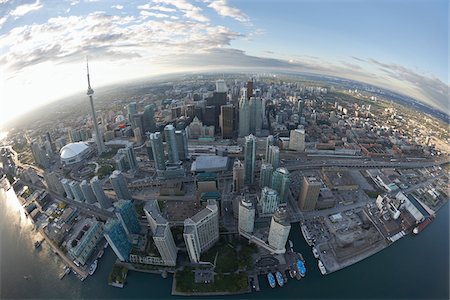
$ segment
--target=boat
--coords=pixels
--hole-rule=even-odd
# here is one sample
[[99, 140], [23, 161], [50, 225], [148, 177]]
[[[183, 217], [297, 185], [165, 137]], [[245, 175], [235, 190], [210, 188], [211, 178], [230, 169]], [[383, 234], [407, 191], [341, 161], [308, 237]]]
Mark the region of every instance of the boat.
[[108, 246], [109, 245], [108, 242], [106, 242], [103, 248], [106, 249]]
[[430, 224], [433, 220], [433, 216], [429, 215], [426, 219], [413, 229], [413, 233], [417, 235], [418, 234]]
[[34, 244], [34, 246], [36, 249], [40, 247], [41, 245], [41, 241], [36, 241]]
[[96, 259], [91, 266], [90, 266], [88, 271], [89, 275], [93, 275], [96, 269], [97, 269], [98, 262]]
[[306, 268], [303, 261], [299, 259], [297, 261], [297, 267], [299, 272], [302, 278], [303, 277], [304, 277], [306, 273]]
[[104, 250], [101, 250], [98, 254], [98, 258], [101, 258], [103, 256], [104, 252]]
[[280, 271], [277, 271], [276, 274], [275, 274], [278, 285], [281, 287], [284, 285], [284, 280], [282, 275]]
[[70, 270], [69, 266], [65, 265], [62, 272], [59, 274], [59, 278], [60, 280], [64, 278], [66, 274], [67, 275], [69, 272], [70, 274]]
[[319, 258], [319, 253], [315, 247], [312, 247], [312, 252], [315, 258]]
[[291, 266], [289, 270], [289, 274], [291, 278], [295, 278], [297, 274], [297, 271], [296, 271], [294, 266]]
[[307, 230], [306, 225], [302, 224], [301, 227], [301, 231], [304, 238], [308, 245], [311, 246], [313, 245], [312, 240]]
[[272, 273], [268, 273], [267, 276], [269, 284], [272, 287], [270, 288], [275, 288], [276, 284], [274, 276]]
[[318, 265], [319, 269], [323, 276], [324, 275], [327, 273], [326, 269], [321, 260], [318, 260]]
[[27, 280], [31, 279], [31, 275], [26, 275], [25, 274], [24, 279]]
[[288, 242], [289, 242], [289, 252], [293, 252], [294, 251], [293, 248], [293, 243], [290, 239]]

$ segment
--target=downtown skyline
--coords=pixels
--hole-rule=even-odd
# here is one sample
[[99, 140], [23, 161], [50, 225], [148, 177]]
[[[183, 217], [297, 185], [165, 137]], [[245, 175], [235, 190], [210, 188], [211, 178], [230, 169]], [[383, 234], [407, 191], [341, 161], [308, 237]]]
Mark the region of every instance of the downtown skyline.
[[364, 82], [410, 96], [444, 112], [448, 112], [448, 1], [265, 1], [242, 1], [210, 0], [198, 1], [178, 0], [130, 1], [126, 3], [118, 1], [67, 1], [55, 3], [51, 1], [16, 1], [0, 0], [0, 72], [1, 123], [6, 122], [19, 115], [51, 101], [86, 90], [84, 57], [89, 56], [92, 70], [92, 84], [96, 87], [167, 73], [198, 71], [292, 71], [336, 76]]

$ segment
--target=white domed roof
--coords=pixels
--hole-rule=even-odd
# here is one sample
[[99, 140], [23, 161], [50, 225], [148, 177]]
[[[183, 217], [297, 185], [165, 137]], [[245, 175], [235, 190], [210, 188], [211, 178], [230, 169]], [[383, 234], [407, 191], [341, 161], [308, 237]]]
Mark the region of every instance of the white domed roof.
[[88, 145], [86, 143], [82, 142], [75, 142], [77, 143], [72, 143], [68, 144], [61, 148], [60, 153], [61, 160], [62, 159], [69, 159], [74, 157], [78, 155], [87, 149], [88, 149]]

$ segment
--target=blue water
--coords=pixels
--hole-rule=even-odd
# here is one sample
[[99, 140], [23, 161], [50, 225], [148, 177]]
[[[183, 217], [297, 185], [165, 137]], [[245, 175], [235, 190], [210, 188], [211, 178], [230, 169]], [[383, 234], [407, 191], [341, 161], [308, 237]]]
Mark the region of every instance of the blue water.
[[[291, 279], [282, 287], [270, 288], [266, 276], [259, 276], [261, 291], [238, 296], [228, 296], [222, 298], [242, 298], [275, 299], [286, 298], [305, 299], [322, 298], [345, 299], [366, 299], [370, 298], [383, 299], [449, 299], [449, 208], [448, 203], [438, 214], [436, 219], [422, 232], [417, 236], [407, 236], [383, 251], [361, 262], [340, 271], [324, 276], [320, 274], [310, 248], [303, 240], [298, 223], [292, 226], [290, 237], [294, 244], [294, 249], [304, 255], [308, 271], [305, 278], [299, 281]], [[171, 298], [172, 278], [164, 279], [157, 275], [129, 271], [126, 287], [122, 289], [107, 286], [107, 276], [116, 257], [109, 247], [100, 261], [95, 275], [81, 282], [71, 274], [59, 281], [58, 277], [63, 265], [59, 258], [51, 252], [44, 241], [41, 250], [34, 250], [33, 242], [38, 239], [28, 220], [24, 215], [11, 188], [7, 195], [0, 189], [0, 298], [105, 298], [109, 299], [142, 298]], [[30, 276], [30, 280], [25, 280], [23, 276]]]

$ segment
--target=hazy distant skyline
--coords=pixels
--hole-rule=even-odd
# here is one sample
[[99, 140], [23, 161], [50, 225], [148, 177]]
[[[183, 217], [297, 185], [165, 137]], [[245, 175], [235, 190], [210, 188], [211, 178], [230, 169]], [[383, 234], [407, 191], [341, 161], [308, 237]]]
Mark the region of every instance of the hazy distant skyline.
[[406, 94], [448, 113], [448, 48], [449, 4], [448, 0], [410, 1], [332, 1], [256, 1], [202, 0], [104, 1], [91, 0], [51, 1], [26, 1], [0, 0], [0, 76], [1, 122], [5, 122], [21, 113], [51, 101], [80, 91], [80, 97], [86, 96], [85, 56], [90, 56], [93, 88], [113, 83], [165, 73], [188, 71], [218, 71], [228, 69], [255, 70], [259, 69], [286, 70], [330, 75], [357, 80]]

